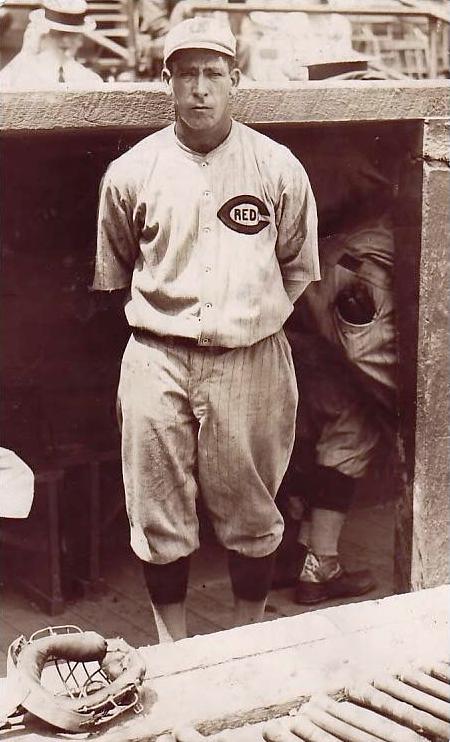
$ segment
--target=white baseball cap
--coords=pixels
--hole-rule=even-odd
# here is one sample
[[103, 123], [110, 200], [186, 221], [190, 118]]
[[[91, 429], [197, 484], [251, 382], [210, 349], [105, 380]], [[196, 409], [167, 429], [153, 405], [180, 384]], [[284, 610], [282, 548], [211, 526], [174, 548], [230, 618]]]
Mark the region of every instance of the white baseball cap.
[[174, 52], [185, 49], [203, 49], [215, 51], [233, 57], [236, 55], [236, 40], [230, 28], [226, 23], [220, 22], [213, 18], [200, 16], [183, 21], [171, 28], [166, 37], [164, 47], [164, 65]]

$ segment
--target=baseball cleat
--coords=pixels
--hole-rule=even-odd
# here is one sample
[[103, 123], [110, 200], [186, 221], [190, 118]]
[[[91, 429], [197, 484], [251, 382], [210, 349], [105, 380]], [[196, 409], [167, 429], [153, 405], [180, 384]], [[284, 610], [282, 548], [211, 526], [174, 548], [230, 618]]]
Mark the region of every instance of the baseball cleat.
[[299, 604], [313, 604], [337, 598], [354, 597], [362, 595], [372, 590], [377, 585], [370, 570], [366, 569], [352, 572], [340, 568], [339, 572], [329, 579], [313, 582], [300, 579], [297, 583], [294, 597], [294, 601]]

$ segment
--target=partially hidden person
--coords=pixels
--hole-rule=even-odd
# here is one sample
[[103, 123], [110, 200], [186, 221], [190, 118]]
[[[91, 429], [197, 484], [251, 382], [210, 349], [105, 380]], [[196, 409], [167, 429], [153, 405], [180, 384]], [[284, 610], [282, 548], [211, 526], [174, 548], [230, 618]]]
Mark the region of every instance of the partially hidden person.
[[293, 455], [281, 488], [282, 508], [287, 525], [283, 543], [280, 547], [274, 583], [276, 587], [295, 585], [295, 600], [301, 604], [312, 604], [332, 599], [362, 595], [375, 588], [374, 574], [367, 568], [352, 570], [343, 565], [340, 555], [340, 538], [355, 496], [357, 486], [377, 460], [381, 443], [388, 449], [394, 447], [397, 421], [397, 362], [396, 329], [393, 289], [394, 233], [392, 214], [392, 198], [374, 198], [359, 216], [355, 208], [353, 224], [319, 240], [322, 280], [307, 289], [296, 307], [296, 317], [287, 330], [302, 391], [302, 413], [297, 420], [297, 434]]

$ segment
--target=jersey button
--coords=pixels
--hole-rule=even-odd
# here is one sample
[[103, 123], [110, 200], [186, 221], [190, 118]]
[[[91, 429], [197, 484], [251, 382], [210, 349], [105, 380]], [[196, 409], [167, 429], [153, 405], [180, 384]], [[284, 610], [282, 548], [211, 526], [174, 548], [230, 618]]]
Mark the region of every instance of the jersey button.
[[212, 304], [208, 302], [209, 303], [205, 303], [205, 308], [210, 309], [212, 308]]
[[205, 191], [204, 193], [204, 197], [208, 199], [211, 195], [211, 192], [209, 191]]
[[205, 266], [205, 271], [206, 273], [210, 273], [212, 269], [210, 265], [206, 265], [208, 266]]
[[208, 162], [204, 161], [202, 161], [201, 165], [204, 169], [205, 168], [208, 166]]
[[208, 234], [211, 230], [209, 229], [211, 228], [206, 226], [203, 228], [203, 232], [206, 234]]

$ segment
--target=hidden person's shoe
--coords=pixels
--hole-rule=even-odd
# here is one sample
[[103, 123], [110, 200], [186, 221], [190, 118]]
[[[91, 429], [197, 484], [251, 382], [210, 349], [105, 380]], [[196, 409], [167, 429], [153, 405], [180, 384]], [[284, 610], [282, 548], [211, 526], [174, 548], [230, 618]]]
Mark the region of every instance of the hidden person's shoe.
[[338, 598], [353, 597], [362, 595], [372, 590], [376, 585], [371, 571], [367, 569], [351, 572], [340, 566], [332, 577], [326, 578], [320, 575], [320, 569], [315, 569], [317, 560], [310, 551], [305, 562], [305, 566], [302, 574], [296, 585], [294, 601], [299, 604], [313, 604]]

